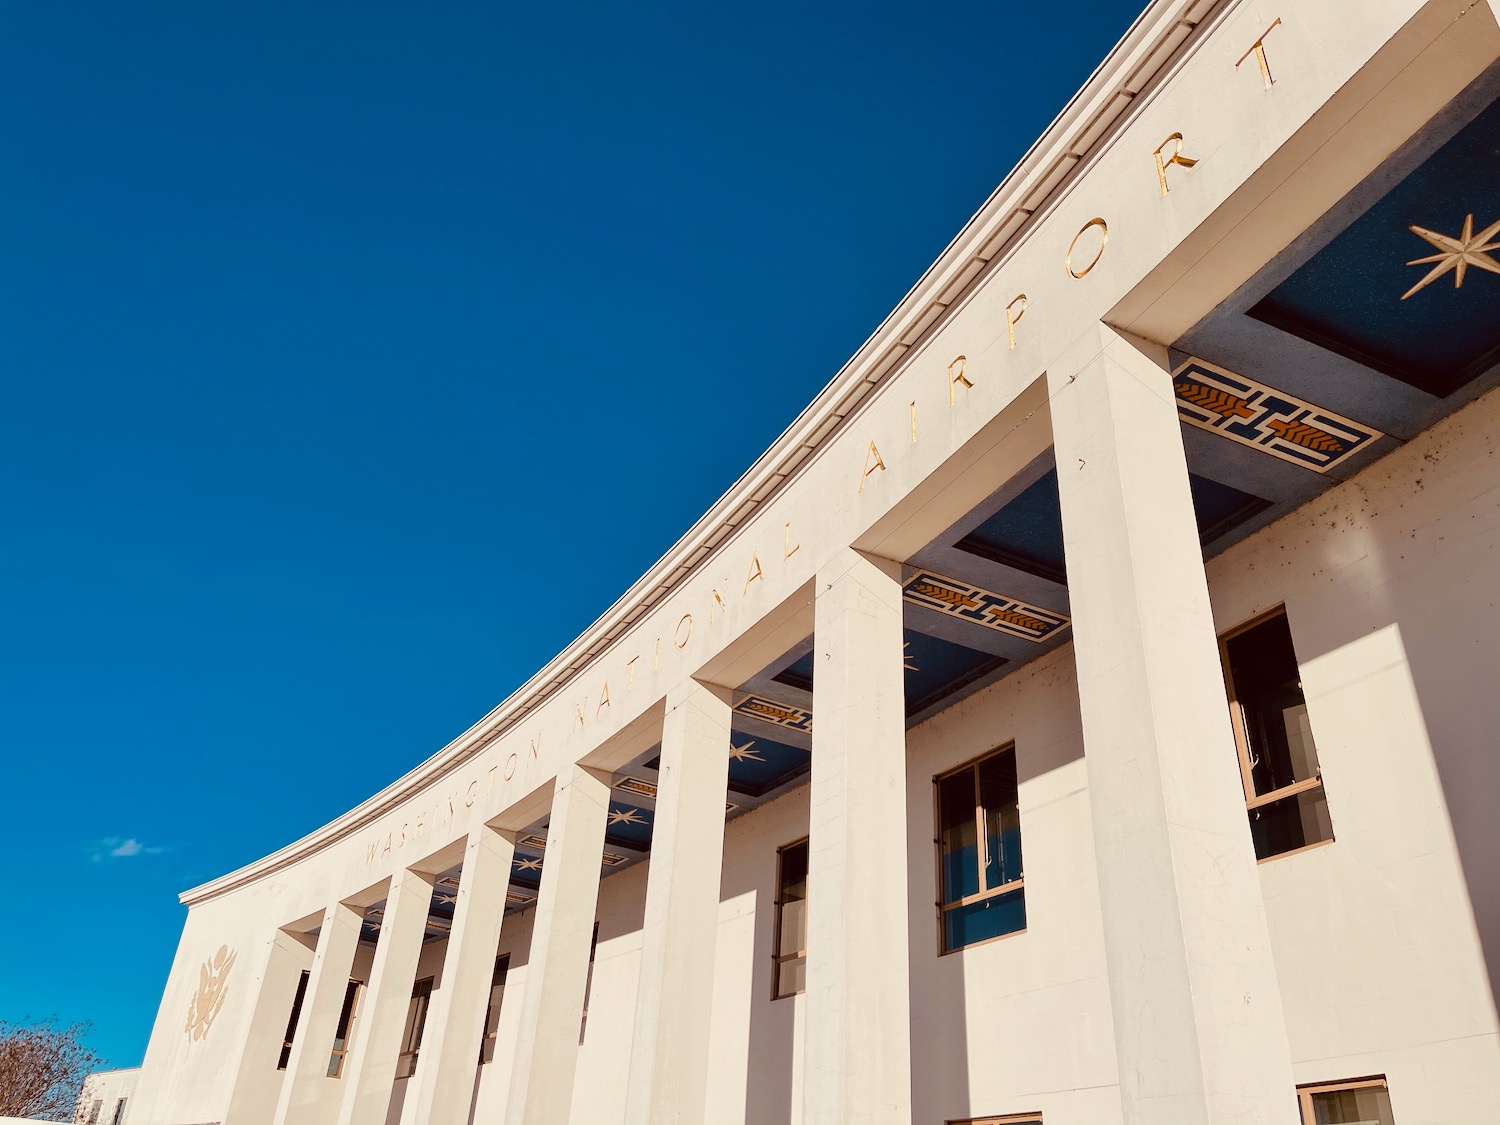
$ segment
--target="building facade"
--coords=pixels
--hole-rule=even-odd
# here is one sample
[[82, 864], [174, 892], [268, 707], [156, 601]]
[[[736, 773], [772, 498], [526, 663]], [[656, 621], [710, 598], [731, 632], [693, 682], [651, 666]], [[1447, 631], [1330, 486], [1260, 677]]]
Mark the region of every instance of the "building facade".
[[911, 292], [770, 451], [590, 630], [480, 723], [388, 788], [302, 841], [183, 896], [190, 910], [130, 1111], [132, 1125], [245, 1125], [1043, 1122], [1047, 1125], [1483, 1125], [1500, 1121], [1500, 817], [1500, 690], [1500, 0], [1157, 0]]

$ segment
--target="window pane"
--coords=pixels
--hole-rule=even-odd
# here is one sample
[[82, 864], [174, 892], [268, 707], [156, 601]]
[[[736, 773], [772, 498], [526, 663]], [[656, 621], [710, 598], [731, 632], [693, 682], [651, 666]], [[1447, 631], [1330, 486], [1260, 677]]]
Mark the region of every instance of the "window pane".
[[288, 1066], [290, 1052], [300, 1017], [300, 1013], [304, 1000], [310, 974], [304, 969], [301, 973], [290, 1014], [283, 1045], [280, 1053], [277, 1070], [285, 1070]]
[[976, 799], [973, 770], [966, 769], [939, 781], [940, 842], [942, 862], [942, 901], [947, 904], [980, 891], [976, 817]]
[[1026, 927], [1024, 889], [947, 910], [944, 915], [945, 949], [950, 951], [975, 943], [1022, 930]]
[[806, 901], [793, 901], [782, 904], [781, 913], [781, 925], [778, 955], [785, 955], [805, 949], [806, 919]]
[[1379, 1087], [1312, 1094], [1313, 1120], [1312, 1125], [1395, 1125], [1387, 1090]]
[[781, 881], [779, 898], [782, 903], [805, 900], [808, 863], [808, 846], [806, 842], [780, 849], [780, 877]]
[[1279, 615], [1229, 640], [1226, 645], [1236, 697], [1244, 718], [1255, 794], [1261, 795], [1317, 776], [1318, 762], [1286, 615]]
[[1001, 886], [1022, 876], [1020, 828], [1017, 798], [1016, 762], [1014, 752], [1009, 751], [984, 760], [978, 765], [980, 793], [987, 838], [985, 878], [985, 889]]
[[1334, 838], [1324, 793], [1320, 787], [1250, 810], [1250, 821], [1257, 858], [1263, 859]]
[[806, 976], [806, 958], [798, 958], [780, 963], [778, 971], [777, 994], [778, 998], [792, 995], [805, 990]]

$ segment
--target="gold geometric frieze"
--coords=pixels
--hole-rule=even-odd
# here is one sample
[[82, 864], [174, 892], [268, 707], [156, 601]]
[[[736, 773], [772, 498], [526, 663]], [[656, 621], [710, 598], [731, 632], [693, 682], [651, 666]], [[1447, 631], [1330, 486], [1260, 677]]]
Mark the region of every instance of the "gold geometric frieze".
[[195, 1041], [205, 1037], [224, 1003], [227, 995], [227, 979], [238, 955], [223, 944], [213, 956], [204, 961], [200, 968], [198, 988], [190, 999], [184, 1031]]
[[733, 710], [737, 713], [758, 719], [762, 721], [806, 733], [811, 731], [812, 713], [805, 709], [773, 701], [751, 694], [735, 705]]
[[1354, 453], [1384, 436], [1381, 432], [1311, 403], [1196, 358], [1183, 362], [1172, 375], [1180, 420], [1276, 457], [1321, 473], [1348, 459]]
[[630, 793], [636, 796], [654, 799], [657, 795], [657, 786], [647, 781], [631, 776], [627, 776], [618, 780], [613, 787], [617, 790]]
[[927, 570], [921, 570], [902, 586], [905, 600], [994, 630], [1040, 643], [1070, 623], [1066, 616]]

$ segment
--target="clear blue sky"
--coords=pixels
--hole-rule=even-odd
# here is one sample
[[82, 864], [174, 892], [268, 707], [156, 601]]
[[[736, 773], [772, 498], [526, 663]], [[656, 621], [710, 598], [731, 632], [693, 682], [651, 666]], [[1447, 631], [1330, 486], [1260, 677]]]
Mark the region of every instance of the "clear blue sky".
[[916, 280], [1128, 26], [1140, 0], [799, 4], [484, 4], [239, 0], [120, 3], [48, 2], [0, 6], [0, 758], [5, 814], [0, 919], [0, 1015], [94, 1020], [93, 1046], [116, 1066], [140, 1063], [184, 915], [176, 893], [270, 852], [343, 812], [449, 741], [565, 646], [656, 560], [775, 438]]

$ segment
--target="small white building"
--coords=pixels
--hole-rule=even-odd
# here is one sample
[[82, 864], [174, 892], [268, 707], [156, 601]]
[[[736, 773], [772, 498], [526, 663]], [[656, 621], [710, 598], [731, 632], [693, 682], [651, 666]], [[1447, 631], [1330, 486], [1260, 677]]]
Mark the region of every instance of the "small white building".
[[129, 1068], [94, 1073], [85, 1079], [73, 1121], [82, 1125], [123, 1125], [130, 1120], [127, 1112], [140, 1078], [141, 1068]]
[[558, 1125], [562, 1123], [1206, 1125], [1492, 1125], [1500, 1120], [1500, 816], [1500, 0], [1156, 0], [1023, 160], [794, 425], [610, 611], [512, 697], [409, 774], [310, 836], [182, 897], [191, 907], [134, 1098], [130, 1125]]

